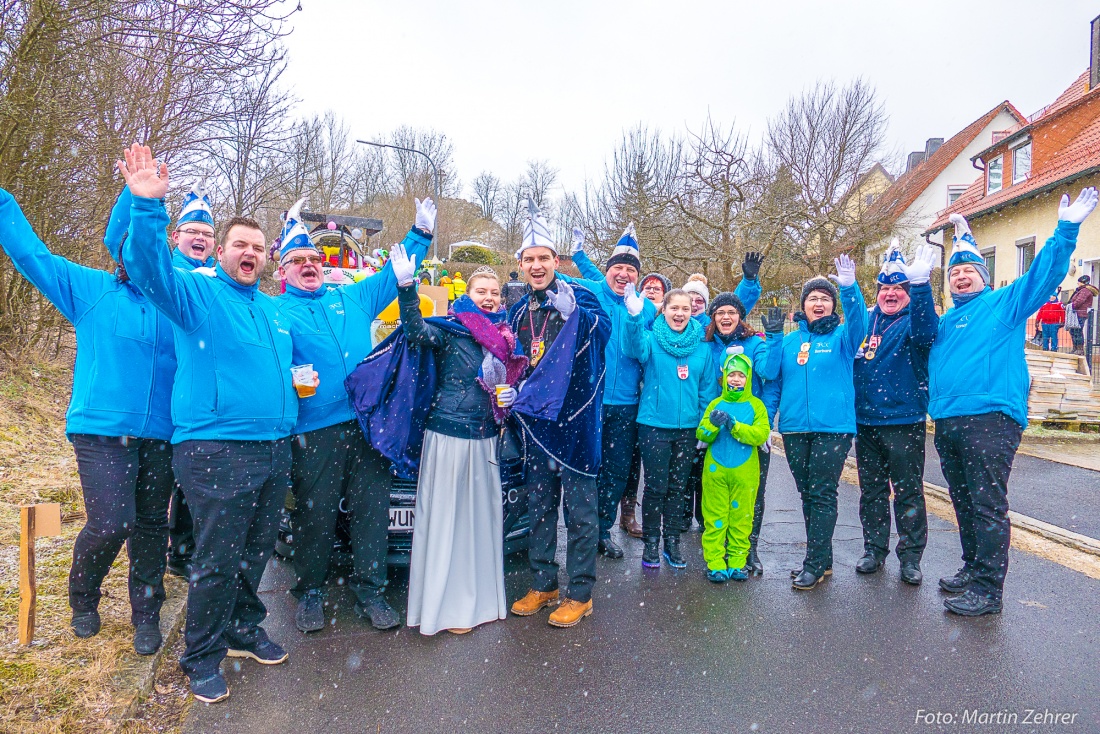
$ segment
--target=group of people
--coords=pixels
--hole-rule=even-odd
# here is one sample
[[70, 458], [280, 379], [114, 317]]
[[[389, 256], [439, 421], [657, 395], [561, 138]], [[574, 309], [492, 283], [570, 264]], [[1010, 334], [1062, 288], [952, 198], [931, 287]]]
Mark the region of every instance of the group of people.
[[[8, 192], [0, 191], [0, 244], [16, 266], [76, 327], [77, 355], [68, 421], [88, 517], [74, 547], [69, 590], [73, 632], [84, 638], [98, 634], [100, 586], [124, 542], [128, 544], [134, 649], [148, 655], [159, 649], [170, 517], [182, 532], [173, 546], [189, 582], [183, 667], [197, 700], [216, 703], [230, 695], [219, 665], [227, 655], [277, 665], [288, 655], [260, 626], [267, 611], [257, 592], [288, 488], [294, 492], [296, 626], [305, 633], [325, 627], [327, 579], [341, 501], [350, 509], [355, 613], [380, 630], [398, 627], [401, 617], [386, 600], [389, 484], [393, 474], [418, 477], [406, 623], [424, 634], [461, 633], [508, 615], [504, 584], [500, 464], [509, 456], [522, 461], [528, 501], [530, 588], [509, 610], [526, 617], [552, 606], [550, 625], [570, 628], [592, 614], [597, 555], [625, 558], [610, 532], [617, 518], [626, 532], [643, 540], [642, 566], [685, 568], [681, 536], [698, 519], [709, 581], [742, 581], [765, 572], [758, 548], [775, 423], [802, 502], [808, 544], [802, 566], [791, 573], [794, 589], [811, 590], [830, 574], [840, 472], [854, 438], [859, 469], [864, 548], [857, 572], [877, 573], [889, 552], [891, 491], [903, 582], [919, 585], [927, 524], [922, 491], [926, 415], [935, 420], [935, 440], [959, 521], [964, 567], [941, 582], [948, 611], [965, 616], [999, 612], [1008, 558], [1007, 479], [1026, 418], [1025, 323], [1067, 272], [1079, 225], [1097, 206], [1094, 188], [1062, 202], [1057, 228], [1024, 276], [995, 292], [966, 221], [954, 216], [955, 244], [946, 266], [954, 306], [940, 317], [933, 306], [930, 273], [940, 264], [938, 249], [923, 246], [910, 262], [893, 246], [878, 277], [875, 305], [868, 311], [850, 258], [837, 257], [835, 275], [806, 282], [790, 334], [783, 310], [767, 309], [760, 336], [745, 321], [760, 297], [760, 254], [746, 254], [736, 291], [712, 294], [701, 276], [677, 289], [661, 274], [642, 275], [640, 247], [630, 225], [600, 270], [588, 258], [578, 229], [571, 254], [582, 278], [561, 274], [558, 248], [540, 211], [530, 202], [517, 262], [525, 281], [521, 292], [486, 267], [473, 273], [445, 318], [421, 316], [416, 278], [435, 226], [435, 204], [417, 200], [415, 224], [377, 275], [337, 287], [323, 281], [323, 258], [300, 219], [300, 201], [288, 211], [277, 251], [285, 292], [274, 298], [257, 288], [268, 248], [260, 224], [243, 216], [225, 222], [215, 250], [212, 208], [201, 190], [189, 195], [168, 241], [168, 168], [138, 144], [117, 165], [127, 183], [111, 214], [104, 242], [118, 266], [112, 275], [49, 254]], [[368, 325], [396, 298], [402, 327], [372, 350]], [[564, 590], [556, 557], [560, 510], [567, 533]], [[640, 525], [635, 514], [639, 476], [644, 476]]]
[[1092, 283], [1090, 275], [1082, 275], [1078, 280], [1078, 285], [1063, 305], [1060, 288], [1050, 296], [1047, 303], [1040, 307], [1035, 317], [1036, 329], [1036, 340], [1044, 351], [1059, 351], [1060, 331], [1065, 328], [1070, 332], [1073, 354], [1084, 355], [1085, 338], [1084, 334], [1090, 323], [1090, 316], [1095, 298], [1100, 292]]

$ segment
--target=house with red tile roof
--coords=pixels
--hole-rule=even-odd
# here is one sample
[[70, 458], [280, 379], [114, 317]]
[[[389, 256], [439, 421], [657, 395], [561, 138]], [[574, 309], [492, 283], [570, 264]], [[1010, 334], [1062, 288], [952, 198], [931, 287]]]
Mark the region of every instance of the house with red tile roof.
[[[1059, 201], [1064, 193], [1073, 197], [1086, 187], [1100, 185], [1100, 73], [1094, 53], [1093, 64], [1048, 106], [1016, 125], [997, 132], [993, 143], [972, 158], [981, 173], [955, 202], [940, 212], [925, 234], [945, 237], [949, 244], [954, 233], [947, 217], [954, 212], [966, 217], [987, 264], [994, 288], [1006, 285], [1028, 270], [1037, 250], [1052, 233], [1057, 221]], [[1081, 228], [1072, 266], [1061, 286], [1065, 295], [1072, 291], [1081, 275], [1089, 275], [1095, 284], [1100, 278], [1100, 220], [1091, 217]]]

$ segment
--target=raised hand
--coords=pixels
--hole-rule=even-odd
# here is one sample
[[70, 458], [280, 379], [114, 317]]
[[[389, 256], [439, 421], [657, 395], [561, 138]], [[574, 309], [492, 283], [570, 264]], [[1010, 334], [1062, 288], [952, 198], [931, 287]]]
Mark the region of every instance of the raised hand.
[[635, 289], [634, 284], [628, 282], [624, 294], [624, 304], [628, 312], [632, 316], [637, 316], [642, 313], [644, 306], [644, 299]]
[[911, 263], [901, 265], [903, 271], [911, 284], [916, 285], [928, 283], [932, 272], [940, 266], [940, 249], [931, 245], [920, 245]]
[[564, 320], [568, 320], [570, 316], [576, 309], [576, 300], [574, 292], [571, 286], [565, 280], [557, 279], [557, 292], [547, 291], [547, 299], [556, 310], [558, 310]]
[[124, 161], [117, 161], [116, 165], [133, 196], [146, 198], [163, 199], [167, 194], [169, 182], [169, 173], [166, 165], [155, 160], [149, 147], [134, 143], [128, 149], [124, 149]]
[[406, 286], [411, 284], [415, 281], [416, 269], [416, 255], [408, 256], [402, 244], [396, 244], [391, 247], [389, 260], [392, 266], [393, 272], [399, 286]]
[[836, 282], [840, 286], [845, 287], [853, 285], [856, 281], [856, 266], [847, 254], [841, 254], [839, 257], [834, 259], [834, 265], [837, 271], [836, 275], [830, 274], [829, 278]]
[[762, 321], [763, 327], [766, 333], [781, 333], [783, 329], [785, 317], [783, 309], [776, 307], [771, 307], [762, 314]]
[[576, 254], [584, 251], [584, 244], [585, 240], [583, 231], [579, 226], [574, 226], [572, 229], [573, 240], [572, 245], [571, 254], [575, 255]]
[[1059, 220], [1080, 224], [1097, 208], [1098, 194], [1095, 187], [1088, 187], [1081, 191], [1072, 205], [1068, 194], [1064, 194], [1061, 199], [1059, 209]]
[[742, 272], [745, 279], [752, 280], [757, 280], [762, 263], [764, 259], [764, 254], [754, 251], [747, 251], [742, 262]]
[[416, 227], [430, 234], [434, 231], [435, 224], [437, 216], [437, 206], [429, 196], [422, 201], [420, 199], [414, 198], [416, 208], [415, 223]]

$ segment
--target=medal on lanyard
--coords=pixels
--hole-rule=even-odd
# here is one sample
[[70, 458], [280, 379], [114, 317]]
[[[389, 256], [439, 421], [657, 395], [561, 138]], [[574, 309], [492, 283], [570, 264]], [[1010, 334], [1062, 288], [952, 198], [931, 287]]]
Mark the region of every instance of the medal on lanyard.
[[532, 369], [539, 363], [545, 352], [545, 343], [543, 337], [550, 318], [549, 314], [546, 316], [541, 329], [536, 336], [535, 332], [532, 313], [531, 309], [528, 310], [529, 324], [532, 338], [531, 345], [531, 354], [529, 362]]
[[689, 377], [689, 370], [688, 365], [684, 364], [682, 365], [677, 365], [677, 374], [680, 380], [685, 380]]
[[543, 339], [539, 338], [532, 338], [530, 363], [532, 367], [536, 366], [543, 356], [545, 348]]
[[867, 360], [871, 360], [875, 358], [877, 348], [881, 342], [881, 336], [877, 335], [874, 335], [869, 338], [868, 347], [864, 355]]
[[808, 362], [811, 344], [810, 342], [803, 342], [800, 346], [799, 353], [796, 360], [799, 365], [804, 365]]

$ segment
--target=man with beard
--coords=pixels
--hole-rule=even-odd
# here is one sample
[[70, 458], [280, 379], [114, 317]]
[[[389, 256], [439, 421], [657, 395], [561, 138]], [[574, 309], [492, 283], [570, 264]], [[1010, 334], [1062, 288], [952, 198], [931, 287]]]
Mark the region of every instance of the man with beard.
[[194, 521], [196, 543], [191, 568], [185, 634], [186, 648], [180, 662], [197, 700], [212, 704], [230, 695], [219, 665], [225, 656], [247, 658], [268, 666], [285, 662], [288, 654], [260, 628], [267, 609], [256, 593], [277, 535], [279, 509], [290, 485], [291, 453], [288, 438], [298, 416], [298, 400], [291, 380], [292, 340], [290, 320], [258, 286], [267, 251], [263, 233], [256, 221], [240, 216], [229, 220], [219, 248], [213, 277], [173, 267], [164, 238], [169, 220], [162, 201], [168, 189], [168, 167], [154, 160], [148, 147], [133, 145], [118, 166], [133, 195], [130, 235], [123, 248], [123, 259], [134, 284], [173, 325], [178, 368], [172, 394], [173, 471], [186, 496]]
[[592, 613], [592, 590], [595, 580], [595, 560], [599, 529], [596, 479], [601, 463], [601, 432], [604, 365], [604, 350], [612, 328], [595, 295], [580, 284], [573, 286], [555, 276], [559, 258], [544, 217], [531, 201], [522, 244], [516, 256], [531, 290], [509, 312], [509, 323], [532, 366], [513, 406], [513, 415], [522, 430], [526, 452], [526, 478], [531, 526], [528, 553], [533, 576], [531, 590], [510, 608], [517, 616], [530, 616], [559, 600], [556, 554], [559, 505], [567, 507], [567, 570], [569, 577], [568, 595], [550, 616], [550, 625], [570, 628]]
[[[294, 622], [303, 633], [324, 629], [324, 588], [333, 549], [341, 499], [345, 497], [352, 517], [351, 530], [354, 570], [348, 584], [358, 599], [354, 611], [378, 629], [398, 627], [401, 618], [382, 596], [387, 584], [387, 553], [390, 474], [388, 461], [366, 441], [354, 415], [344, 380], [371, 350], [370, 324], [397, 296], [398, 288], [392, 265], [388, 261], [378, 273], [355, 284], [337, 287], [323, 283], [323, 258], [300, 219], [301, 199], [288, 211], [281, 241], [279, 271], [286, 283], [286, 292], [275, 299], [292, 322], [294, 335], [293, 363], [310, 364], [325, 377], [324, 386], [315, 395], [302, 399], [292, 439], [294, 508], [294, 566], [299, 580], [291, 591], [299, 600]], [[430, 245], [436, 212], [432, 199], [416, 200], [416, 223], [396, 250], [421, 259]]]
[[878, 292], [875, 306], [870, 311], [867, 338], [856, 356], [854, 374], [857, 428], [855, 443], [861, 492], [860, 515], [864, 538], [864, 553], [855, 566], [858, 573], [871, 575], [881, 569], [889, 552], [890, 518], [890, 496], [892, 487], [895, 524], [899, 538], [895, 551], [900, 563], [900, 578], [909, 585], [921, 584], [920, 560], [927, 542], [927, 518], [923, 492], [927, 408], [928, 356], [935, 337], [936, 319], [929, 274], [938, 266], [939, 252], [934, 246], [921, 245], [912, 264], [907, 264], [895, 238], [877, 278]]

